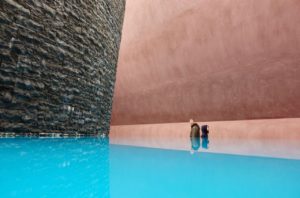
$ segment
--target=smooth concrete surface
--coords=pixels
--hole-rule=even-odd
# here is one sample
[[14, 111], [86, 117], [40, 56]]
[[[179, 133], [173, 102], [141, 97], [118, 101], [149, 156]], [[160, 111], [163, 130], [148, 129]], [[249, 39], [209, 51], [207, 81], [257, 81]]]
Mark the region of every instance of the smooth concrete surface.
[[175, 122], [183, 122], [191, 118], [204, 121], [257, 119], [274, 118], [287, 118], [300, 117], [300, 1], [296, 0], [253, 0], [249, 1], [229, 0], [191, 0], [187, 1], [177, 0], [127, 0], [125, 18], [118, 65], [112, 117], [112, 125]]
[[[201, 139], [201, 146], [199, 152], [225, 153], [255, 156], [274, 157], [294, 159], [300, 159], [300, 118], [291, 118], [289, 119], [277, 119], [255, 120], [232, 121], [212, 122], [198, 122], [199, 125], [208, 124], [210, 131], [208, 141], [209, 139], [208, 148], [204, 147], [203, 139]], [[148, 124], [142, 125], [126, 125], [112, 126], [109, 137], [110, 137], [110, 144], [116, 144], [134, 146], [156, 148], [182, 150], [189, 150], [193, 152], [191, 148], [190, 129], [189, 121], [185, 123]]]

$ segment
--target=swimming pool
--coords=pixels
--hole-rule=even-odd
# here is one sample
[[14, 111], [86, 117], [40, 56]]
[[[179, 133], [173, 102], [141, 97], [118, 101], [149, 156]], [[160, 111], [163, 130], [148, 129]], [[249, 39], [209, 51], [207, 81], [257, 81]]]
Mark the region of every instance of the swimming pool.
[[294, 159], [249, 156], [202, 152], [196, 152], [192, 155], [189, 151], [139, 147], [109, 144], [109, 138], [1, 138], [0, 143], [0, 197], [110, 197], [114, 198], [123, 197], [165, 197], [267, 197], [300, 197], [300, 160]]

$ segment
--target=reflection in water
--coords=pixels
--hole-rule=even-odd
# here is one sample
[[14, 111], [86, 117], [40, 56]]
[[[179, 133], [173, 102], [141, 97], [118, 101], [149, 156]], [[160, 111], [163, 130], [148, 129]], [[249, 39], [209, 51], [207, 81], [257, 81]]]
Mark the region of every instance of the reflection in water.
[[200, 147], [200, 136], [196, 137], [198, 136], [192, 136], [190, 137], [191, 143], [191, 148], [193, 151], [197, 151]]
[[201, 142], [200, 137], [194, 136], [196, 137], [191, 136], [190, 138], [191, 144], [191, 152], [193, 155], [194, 151], [198, 151], [201, 146], [201, 144], [203, 149], [208, 149], [209, 141], [210, 143], [208, 135], [206, 136], [201, 138], [202, 139], [202, 145], [201, 143]]
[[208, 149], [209, 140], [208, 136], [206, 137], [202, 137], [202, 148], [204, 149]]
[[[190, 138], [191, 144], [191, 154], [192, 154], [199, 149], [201, 145], [200, 140], [200, 126], [196, 123], [193, 122], [193, 120], [190, 120], [191, 126]], [[202, 135], [201, 133], [202, 143], [202, 148], [207, 149], [208, 149], [209, 140], [208, 139], [208, 135], [209, 131], [208, 129], [208, 125], [204, 125], [201, 127]]]

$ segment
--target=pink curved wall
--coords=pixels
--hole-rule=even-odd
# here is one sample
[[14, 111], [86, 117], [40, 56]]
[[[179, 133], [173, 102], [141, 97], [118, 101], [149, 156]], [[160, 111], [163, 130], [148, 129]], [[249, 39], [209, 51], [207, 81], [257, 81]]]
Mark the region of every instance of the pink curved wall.
[[112, 125], [146, 123], [176, 122], [187, 121], [191, 118], [197, 121], [254, 119], [269, 118], [300, 117], [300, 0], [249, 0], [245, 1], [235, 0], [191, 0], [187, 1], [179, 0], [127, 0], [125, 18], [118, 65], [112, 116]]

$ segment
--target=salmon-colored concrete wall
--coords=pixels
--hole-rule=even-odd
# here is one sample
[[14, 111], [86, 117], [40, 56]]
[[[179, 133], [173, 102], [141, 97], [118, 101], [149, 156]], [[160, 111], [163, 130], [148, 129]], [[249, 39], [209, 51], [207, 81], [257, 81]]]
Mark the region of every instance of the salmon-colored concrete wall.
[[191, 118], [198, 121], [217, 120], [233, 120], [271, 118], [300, 117], [300, 0], [294, 0], [187, 0], [127, 0], [125, 18], [118, 65], [112, 116], [112, 125], [146, 123], [176, 122], [187, 121]]

